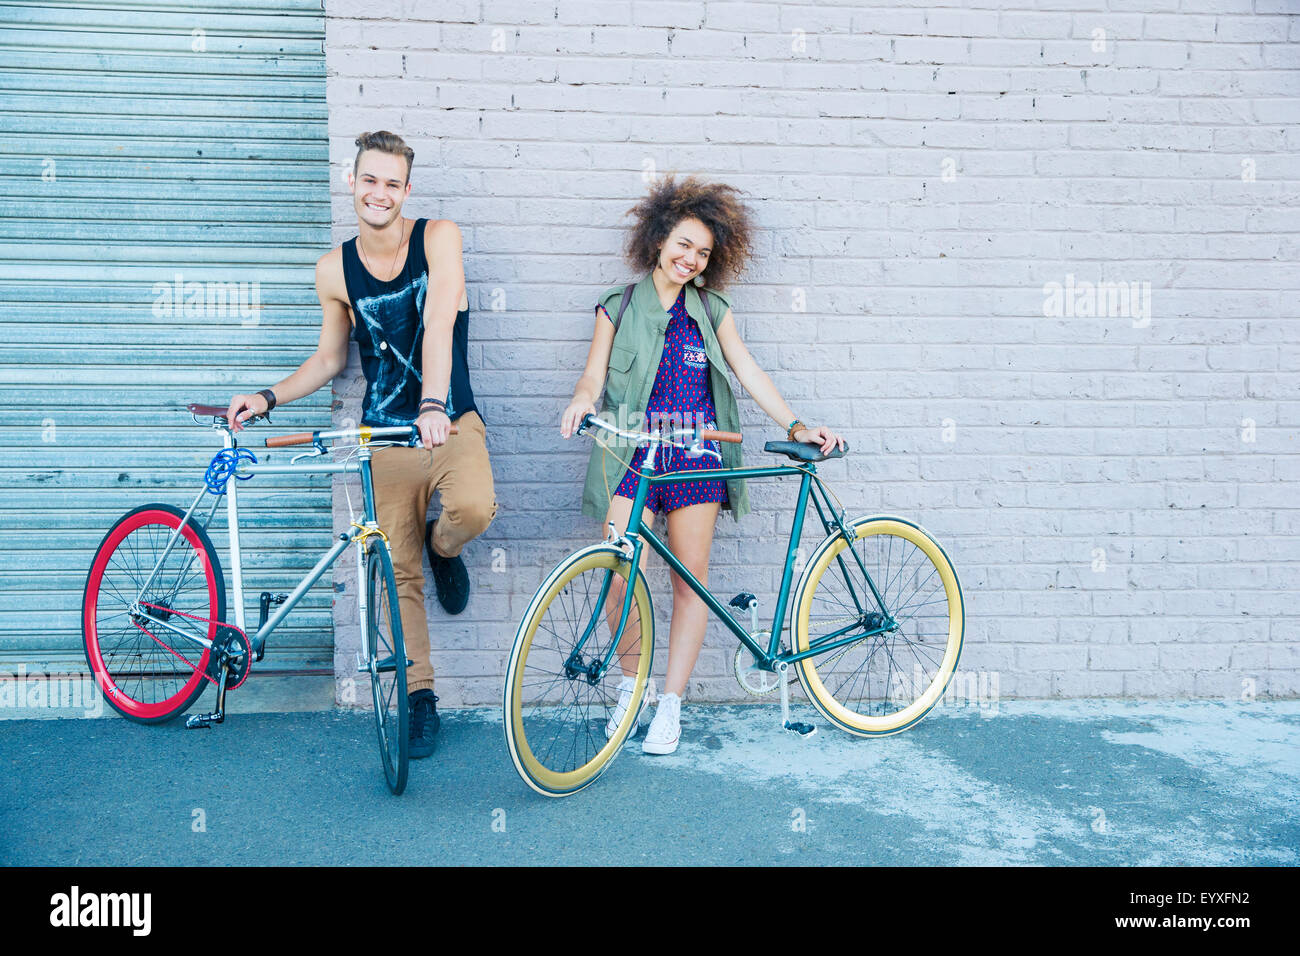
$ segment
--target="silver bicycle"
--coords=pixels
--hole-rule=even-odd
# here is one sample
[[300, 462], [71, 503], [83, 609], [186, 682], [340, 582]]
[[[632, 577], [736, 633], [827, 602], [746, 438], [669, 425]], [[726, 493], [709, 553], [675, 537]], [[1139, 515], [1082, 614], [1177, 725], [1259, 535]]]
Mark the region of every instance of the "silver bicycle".
[[[311, 446], [286, 464], [263, 464], [239, 444], [226, 419], [225, 407], [191, 404], [187, 408], [196, 423], [217, 429], [223, 441], [187, 511], [165, 503], [146, 504], [125, 514], [110, 529], [96, 551], [85, 587], [82, 617], [84, 647], [89, 666], [109, 705], [131, 720], [151, 724], [172, 720], [192, 706], [209, 684], [216, 686], [216, 710], [187, 718], [186, 727], [203, 728], [224, 722], [226, 693], [242, 685], [255, 663], [263, 659], [268, 637], [345, 550], [356, 544], [359, 616], [363, 645], [357, 660], [358, 672], [369, 674], [381, 757], [388, 788], [397, 795], [405, 789], [408, 767], [407, 665], [394, 573], [385, 534], [376, 521], [371, 471], [372, 452], [375, 447], [416, 444], [419, 433], [410, 426], [322, 430], [266, 438], [266, 447]], [[362, 511], [289, 594], [260, 593], [260, 617], [251, 635], [246, 624], [238, 513], [238, 482], [269, 474], [325, 474], [359, 474], [362, 488]], [[224, 573], [207, 528], [225, 500], [233, 590], [233, 621], [228, 620]], [[334, 451], [348, 452], [342, 461], [330, 457]]]

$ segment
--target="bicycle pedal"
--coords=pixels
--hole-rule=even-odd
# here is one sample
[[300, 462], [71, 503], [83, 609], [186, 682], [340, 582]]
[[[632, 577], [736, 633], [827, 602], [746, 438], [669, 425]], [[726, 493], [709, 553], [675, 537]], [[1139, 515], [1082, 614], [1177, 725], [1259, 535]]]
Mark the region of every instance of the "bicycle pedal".
[[260, 593], [259, 604], [259, 623], [256, 632], [260, 632], [262, 628], [266, 623], [269, 617], [271, 607], [280, 605], [286, 602], [288, 598], [288, 594], [274, 594], [265, 591]]
[[[390, 655], [378, 661], [375, 668], [377, 672], [384, 673], [395, 672], [395, 655]], [[405, 665], [409, 668], [415, 662], [407, 657]], [[364, 667], [360, 670], [368, 671], [369, 667]]]
[[816, 726], [812, 724], [795, 721], [785, 721], [783, 729], [789, 732], [795, 733], [804, 738], [810, 737], [816, 733]]
[[187, 718], [185, 725], [186, 729], [210, 729], [212, 726], [206, 715], [193, 715]]

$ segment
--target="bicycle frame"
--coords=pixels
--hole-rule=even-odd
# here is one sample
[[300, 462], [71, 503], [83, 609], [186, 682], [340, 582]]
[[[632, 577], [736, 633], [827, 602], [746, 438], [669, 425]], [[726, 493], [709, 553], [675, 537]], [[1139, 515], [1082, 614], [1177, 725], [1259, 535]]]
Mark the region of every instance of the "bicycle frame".
[[[836, 559], [845, 572], [844, 579], [859, 614], [859, 620], [812, 642], [806, 651], [778, 654], [798, 548], [809, 501], [814, 504], [826, 534], [839, 533], [851, 543], [856, 537], [842, 514], [835, 511], [824, 489], [813, 483], [815, 464], [710, 470], [706, 473], [708, 480], [727, 480], [800, 475], [801, 481], [767, 648], [760, 646], [757, 637], [735, 619], [714, 593], [704, 586], [643, 521], [644, 502], [652, 485], [701, 480], [700, 471], [657, 473], [655, 465], [661, 443], [655, 440], [638, 482], [626, 533], [614, 543], [624, 540], [631, 546], [629, 582], [635, 580], [645, 543], [660, 556], [753, 655], [760, 670], [775, 670], [778, 663], [789, 664], [888, 631], [894, 623], [874, 582], [856, 550], [848, 549], [862, 572], [881, 615], [879, 627], [857, 631], [870, 613], [854, 587], [840, 555]], [[595, 679], [602, 677], [609, 668], [621, 640], [631, 608], [633, 589], [626, 588], [619, 624]], [[572, 655], [576, 656], [597, 624], [613, 575], [610, 571], [596, 603], [596, 612]]]
[[[359, 447], [357, 461], [298, 465], [271, 465], [241, 461], [234, 475], [244, 477], [260, 474], [360, 474], [364, 506], [364, 518], [361, 524], [353, 523], [350, 532], [340, 532], [335, 542], [285, 599], [275, 613], [267, 618], [249, 639], [254, 661], [262, 659], [267, 638], [338, 558], [353, 542], [380, 531], [376, 521], [371, 470], [372, 449], [365, 442]], [[239, 534], [237, 482], [231, 478], [225, 490], [236, 626], [246, 634], [243, 578]], [[179, 538], [181, 528], [190, 523], [204, 496], [211, 493], [205, 485], [195, 497], [178, 528], [174, 530], [149, 576], [139, 590], [141, 595], [145, 594]], [[150, 614], [137, 604], [134, 608], [142, 619], [210, 649], [211, 642], [180, 629]], [[359, 622], [364, 632], [368, 606], [362, 566], [362, 554], [359, 548], [356, 555], [358, 588]], [[233, 450], [239, 446], [228, 427], [217, 426], [222, 432], [224, 449]], [[214, 495], [214, 500], [201, 526], [206, 531], [220, 504], [221, 495]], [[324, 446], [318, 443], [314, 447], [324, 450]]]

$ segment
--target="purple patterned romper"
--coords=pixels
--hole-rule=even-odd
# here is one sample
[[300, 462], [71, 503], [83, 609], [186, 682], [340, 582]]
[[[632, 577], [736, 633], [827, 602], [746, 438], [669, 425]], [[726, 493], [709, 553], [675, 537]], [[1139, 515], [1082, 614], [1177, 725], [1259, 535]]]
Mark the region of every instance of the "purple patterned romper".
[[[646, 409], [647, 425], [652, 428], [663, 419], [666, 427], [690, 427], [698, 420], [701, 428], [716, 428], [716, 413], [709, 381], [709, 365], [700, 328], [685, 310], [684, 287], [669, 313], [671, 318], [666, 330], [664, 349]], [[721, 480], [698, 480], [651, 486], [645, 503], [656, 515], [700, 502], [727, 502], [726, 482]], [[658, 455], [656, 472], [720, 470], [723, 464], [710, 456], [692, 459], [681, 449], [661, 448]], [[634, 499], [639, 476], [629, 467], [614, 494]], [[642, 469], [648, 449], [640, 446], [631, 461], [633, 468]], [[705, 442], [702, 446], [718, 451], [718, 442]]]

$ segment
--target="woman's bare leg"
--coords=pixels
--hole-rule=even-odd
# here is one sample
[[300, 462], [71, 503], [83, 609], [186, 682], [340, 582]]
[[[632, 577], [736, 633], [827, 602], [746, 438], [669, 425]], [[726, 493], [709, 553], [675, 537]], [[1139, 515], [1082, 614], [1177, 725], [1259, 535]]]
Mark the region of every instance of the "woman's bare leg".
[[[641, 631], [637, 605], [633, 603], [617, 654], [622, 673], [626, 676], [635, 676], [639, 664]], [[605, 606], [607, 622], [611, 636], [616, 632], [620, 618], [626, 589], [622, 578], [616, 575], [612, 579]], [[607, 533], [609, 523], [613, 522], [618, 534], [625, 534], [633, 503], [632, 499], [619, 495], [613, 495], [602, 531]], [[649, 526], [655, 517], [649, 508], [643, 508], [643, 524]]]
[[[695, 665], [704, 639], [709, 612], [705, 604], [676, 573], [671, 572], [674, 599], [669, 642], [669, 656], [664, 692], [683, 695], [690, 675]], [[705, 502], [676, 509], [668, 513], [669, 544], [674, 554], [701, 583], [707, 586], [709, 558], [720, 502]]]

